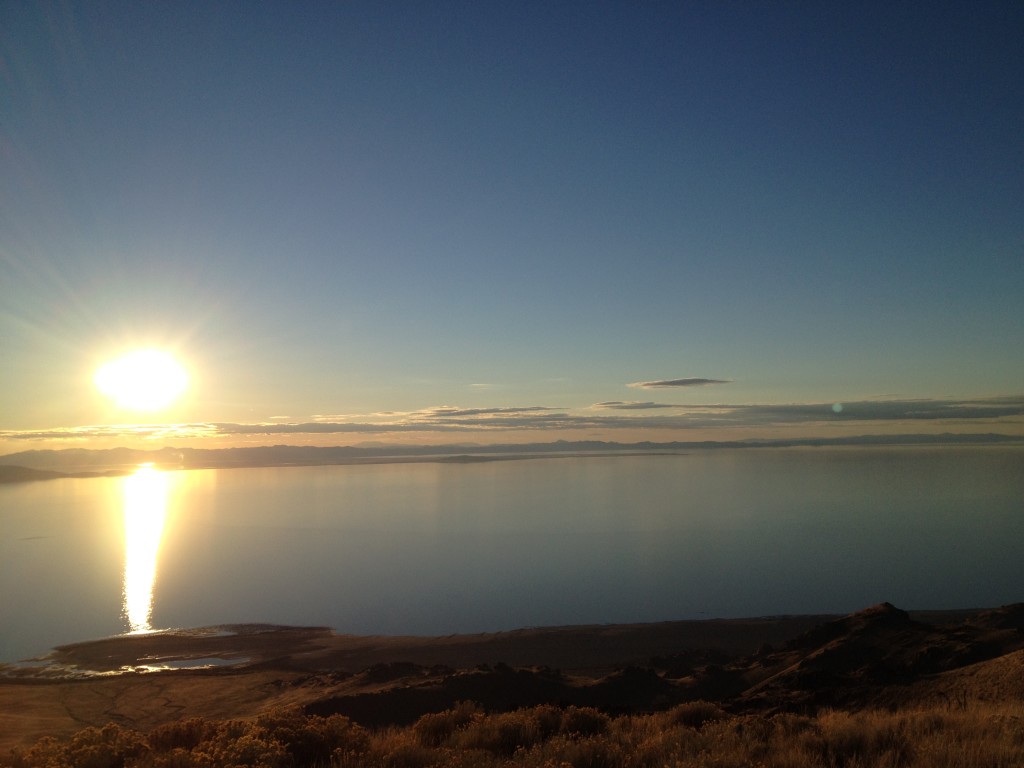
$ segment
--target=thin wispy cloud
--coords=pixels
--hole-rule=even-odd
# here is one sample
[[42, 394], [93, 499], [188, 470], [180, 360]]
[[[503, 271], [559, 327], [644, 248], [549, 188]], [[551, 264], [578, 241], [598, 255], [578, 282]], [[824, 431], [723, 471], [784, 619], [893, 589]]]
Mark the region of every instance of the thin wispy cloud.
[[706, 378], [692, 377], [684, 378], [661, 380], [634, 382], [626, 385], [633, 388], [653, 389], [662, 388], [678, 388], [697, 387], [732, 383], [732, 380], [725, 380]]
[[505, 417], [523, 414], [560, 410], [544, 406], [465, 408], [447, 405], [442, 405], [411, 411], [378, 411], [371, 414], [336, 414], [332, 415], [318, 414], [311, 417], [316, 423], [329, 422], [347, 423], [363, 421], [367, 419], [384, 419], [397, 422], [412, 421], [430, 421], [448, 418], [458, 418], [485, 415], [492, 415]]
[[0, 439], [27, 440], [51, 440], [73, 442], [109, 438], [136, 438], [158, 440], [188, 439], [214, 437], [221, 434], [218, 425], [205, 423], [189, 424], [135, 425], [96, 425], [36, 430], [0, 431]]
[[593, 408], [619, 410], [642, 410], [672, 408], [679, 408], [684, 406], [677, 405], [651, 402], [631, 401], [607, 401], [594, 404]]
[[[957, 399], [917, 399], [884, 401], [868, 400], [844, 403], [734, 406], [736, 413], [744, 416], [752, 423], [803, 423], [826, 420], [837, 421], [925, 421], [963, 419], [969, 420], [1001, 418], [1024, 415], [1024, 397], [961, 400]], [[824, 409], [831, 411], [831, 415], [823, 413]]]
[[346, 414], [342, 413], [332, 414], [314, 414], [309, 417], [313, 422], [322, 423], [361, 421], [368, 419], [391, 418], [403, 418], [409, 415], [408, 412], [396, 411], [377, 411], [369, 414]]
[[444, 425], [431, 423], [399, 422], [394, 423], [350, 422], [307, 422], [303, 423], [285, 424], [261, 423], [252, 424], [232, 423], [216, 423], [211, 425], [219, 435], [266, 435], [289, 434], [328, 434], [402, 432], [449, 431]]
[[441, 406], [416, 412], [416, 414], [427, 418], [456, 417], [462, 417], [484, 415], [502, 415], [507, 416], [552, 411], [557, 409], [543, 406], [513, 407], [478, 408], [466, 409], [450, 406]]

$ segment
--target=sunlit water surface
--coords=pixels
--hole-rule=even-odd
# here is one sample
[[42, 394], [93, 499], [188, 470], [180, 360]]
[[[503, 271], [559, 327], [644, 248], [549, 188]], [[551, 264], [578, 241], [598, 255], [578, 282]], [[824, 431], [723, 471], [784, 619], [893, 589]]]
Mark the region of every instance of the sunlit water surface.
[[1020, 544], [1024, 539], [1024, 450], [1016, 448], [860, 449], [716, 450], [673, 456], [554, 458], [463, 464], [432, 463], [165, 472], [145, 468], [124, 478], [67, 479], [0, 486], [0, 662], [36, 655], [57, 644], [127, 632], [245, 622], [328, 625], [344, 633], [419, 634], [490, 631], [528, 626], [849, 611], [885, 600], [907, 608], [981, 607], [1024, 600]]

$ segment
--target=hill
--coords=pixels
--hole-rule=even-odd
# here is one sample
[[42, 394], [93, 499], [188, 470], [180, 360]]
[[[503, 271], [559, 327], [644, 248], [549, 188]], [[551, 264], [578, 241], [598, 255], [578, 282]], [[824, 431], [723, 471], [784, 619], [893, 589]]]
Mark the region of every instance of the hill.
[[65, 738], [84, 727], [113, 723], [145, 731], [191, 716], [217, 720], [254, 717], [289, 706], [312, 716], [343, 715], [366, 727], [412, 724], [424, 715], [452, 709], [461, 701], [475, 701], [485, 712], [501, 712], [547, 704], [592, 708], [610, 715], [657, 712], [704, 699], [734, 715], [813, 714], [831, 706], [854, 712], [877, 708], [966, 707], [973, 702], [1018, 702], [1024, 694], [1024, 604], [983, 611], [908, 613], [885, 603], [844, 617], [783, 617], [533, 629], [493, 634], [438, 637], [365, 637], [337, 635], [327, 629], [244, 625], [112, 638], [62, 647], [36, 667], [7, 668], [0, 682], [0, 751], [50, 735]]

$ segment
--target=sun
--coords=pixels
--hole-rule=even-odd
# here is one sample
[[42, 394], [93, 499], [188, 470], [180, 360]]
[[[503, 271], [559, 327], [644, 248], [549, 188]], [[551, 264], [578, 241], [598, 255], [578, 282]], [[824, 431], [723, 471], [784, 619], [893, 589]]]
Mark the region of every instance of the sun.
[[169, 353], [155, 349], [140, 349], [126, 354], [102, 365], [95, 373], [93, 380], [99, 391], [113, 401], [118, 407], [129, 410], [152, 412], [161, 410], [171, 405], [184, 393], [188, 386], [188, 375], [184, 367]]

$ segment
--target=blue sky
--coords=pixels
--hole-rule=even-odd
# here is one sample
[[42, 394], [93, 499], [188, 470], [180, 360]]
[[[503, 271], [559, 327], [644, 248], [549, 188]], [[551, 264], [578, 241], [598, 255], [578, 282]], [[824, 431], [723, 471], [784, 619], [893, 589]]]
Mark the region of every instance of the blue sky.
[[[0, 4], [0, 355], [0, 449], [116, 444], [139, 439], [115, 424], [188, 425], [152, 430], [149, 442], [310, 442], [599, 439], [690, 439], [928, 431], [1024, 433], [1024, 7], [1017, 3], [182, 3], [69, 3]], [[120, 352], [142, 345], [170, 349], [190, 368], [191, 388], [175, 408], [140, 418], [105, 403], [90, 382], [96, 366]], [[645, 388], [629, 384], [695, 379], [715, 381]]]

